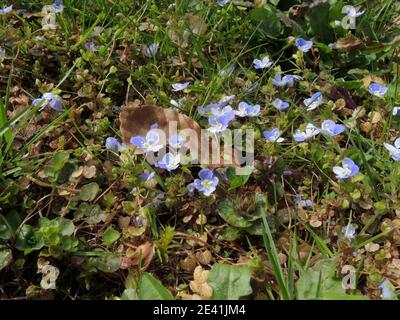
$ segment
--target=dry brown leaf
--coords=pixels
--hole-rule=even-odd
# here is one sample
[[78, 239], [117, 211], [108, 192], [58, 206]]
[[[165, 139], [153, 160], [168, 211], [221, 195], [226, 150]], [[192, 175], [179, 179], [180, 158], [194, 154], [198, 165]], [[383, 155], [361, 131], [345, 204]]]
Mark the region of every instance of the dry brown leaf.
[[[170, 136], [170, 130], [173, 134], [178, 132], [185, 138], [185, 142], [183, 148], [191, 151], [192, 160], [198, 160], [202, 164], [211, 164], [212, 152], [204, 152], [202, 151], [212, 150], [212, 141], [204, 132], [198, 123], [189, 117], [180, 113], [176, 110], [171, 108], [163, 108], [155, 106], [145, 105], [140, 106], [136, 103], [130, 103], [127, 107], [122, 110], [120, 114], [120, 130], [122, 134], [122, 139], [124, 144], [133, 147], [129, 140], [135, 136], [145, 136], [150, 129], [152, 125], [157, 124], [159, 130], [165, 133], [160, 142], [165, 146]], [[219, 148], [221, 149], [219, 162], [208, 166], [211, 168], [216, 168], [228, 165], [239, 167], [238, 156], [235, 150], [224, 152], [223, 148]], [[143, 152], [137, 148], [135, 151], [136, 154], [142, 154]], [[206, 148], [201, 149], [205, 144]], [[233, 157], [233, 162], [229, 159]]]
[[134, 266], [138, 266], [140, 262], [142, 272], [143, 271], [146, 270], [150, 264], [154, 256], [155, 252], [154, 246], [151, 242], [147, 242], [139, 246], [132, 253], [132, 250], [128, 249], [127, 252], [126, 256], [123, 257], [121, 265], [126, 268], [132, 267]]
[[336, 43], [335, 44], [335, 48], [337, 49], [348, 50], [364, 48], [366, 47], [365, 43], [360, 39], [356, 37], [353, 35], [348, 35], [347, 37], [338, 39]]

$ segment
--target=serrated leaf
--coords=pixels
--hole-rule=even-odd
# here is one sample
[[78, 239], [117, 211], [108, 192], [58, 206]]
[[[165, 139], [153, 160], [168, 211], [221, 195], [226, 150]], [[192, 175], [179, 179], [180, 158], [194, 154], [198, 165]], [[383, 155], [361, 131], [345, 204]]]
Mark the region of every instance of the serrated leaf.
[[143, 272], [140, 279], [139, 288], [139, 293], [138, 295], [140, 300], [173, 300], [173, 297], [169, 291], [155, 278], [150, 274], [146, 272]]
[[252, 226], [252, 223], [246, 220], [241, 216], [238, 213], [236, 209], [233, 201], [229, 199], [224, 199], [220, 204], [218, 210], [219, 215], [228, 223], [233, 226], [239, 228], [248, 228]]
[[250, 285], [251, 276], [251, 272], [249, 268], [230, 265], [224, 264], [214, 264], [211, 269], [208, 278], [207, 282], [213, 289], [213, 294], [212, 298], [215, 300], [237, 300], [242, 297], [246, 296], [252, 293], [252, 289]]

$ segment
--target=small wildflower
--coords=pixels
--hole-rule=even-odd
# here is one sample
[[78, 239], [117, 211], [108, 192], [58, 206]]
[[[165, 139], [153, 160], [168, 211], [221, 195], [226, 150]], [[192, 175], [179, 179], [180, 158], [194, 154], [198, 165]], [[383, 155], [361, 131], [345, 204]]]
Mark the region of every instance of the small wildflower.
[[392, 111], [392, 115], [395, 116], [400, 116], [400, 107], [394, 107]]
[[233, 112], [238, 116], [241, 117], [246, 117], [246, 116], [250, 117], [254, 116], [258, 116], [260, 112], [260, 105], [252, 105], [248, 104], [245, 102], [240, 102], [238, 106], [238, 110]]
[[182, 83], [178, 83], [172, 84], [173, 91], [176, 92], [181, 91], [188, 87], [190, 83], [189, 81]]
[[233, 120], [235, 117], [235, 113], [231, 106], [227, 105], [227, 106], [221, 108], [219, 105], [212, 105], [210, 108], [210, 112], [211, 116], [221, 117], [225, 117], [230, 120], [227, 121], [229, 121]]
[[232, 65], [228, 67], [228, 68], [220, 70], [219, 72], [219, 76], [223, 77], [223, 78], [228, 76], [233, 73], [235, 69], [235, 65]]
[[202, 169], [199, 173], [199, 178], [201, 179], [195, 179], [194, 182], [194, 186], [198, 191], [203, 193], [205, 196], [209, 196], [215, 191], [217, 186], [219, 182], [219, 179], [215, 176], [214, 175], [213, 171], [209, 169]]
[[302, 199], [302, 198], [301, 194], [296, 194], [295, 197], [295, 201], [298, 206], [302, 208], [308, 208], [306, 207], [313, 208], [314, 204], [313, 203], [310, 199], [305, 199], [307, 200]]
[[42, 103], [41, 107], [40, 107], [39, 111], [42, 111], [45, 107], [49, 105], [51, 108], [58, 112], [62, 111], [62, 98], [52, 93], [48, 92], [49, 93], [44, 93], [42, 97], [37, 99], [33, 100], [33, 105], [36, 106]]
[[303, 101], [305, 106], [307, 107], [306, 111], [311, 111], [315, 109], [321, 105], [323, 101], [323, 96], [321, 92], [317, 92], [314, 94], [309, 98]]
[[396, 298], [396, 295], [395, 295], [393, 286], [389, 280], [385, 279], [379, 286], [379, 287], [382, 291], [381, 297], [384, 299], [392, 299]]
[[170, 137], [169, 142], [170, 146], [171, 146], [176, 149], [181, 148], [184, 142], [184, 138], [179, 134], [175, 134]]
[[287, 109], [289, 107], [289, 103], [281, 100], [282, 99], [276, 98], [272, 103], [273, 106], [277, 109], [281, 111], [283, 111]]
[[271, 62], [268, 56], [267, 56], [262, 59], [263, 60], [255, 59], [253, 60], [253, 64], [255, 69], [262, 69], [267, 68], [272, 65], [272, 60]]
[[162, 160], [156, 163], [155, 164], [156, 167], [168, 170], [168, 171], [172, 171], [178, 168], [181, 160], [179, 152], [178, 154], [173, 154], [169, 152], [163, 156]]
[[393, 160], [398, 161], [400, 161], [400, 138], [398, 138], [394, 143], [394, 145], [388, 144], [389, 143], [384, 143], [384, 147], [388, 150]]
[[143, 55], [147, 57], [154, 57], [157, 53], [159, 49], [159, 45], [158, 43], [154, 43], [145, 47], [143, 51]]
[[93, 41], [90, 41], [85, 44], [85, 48], [89, 51], [93, 52], [97, 52], [98, 50], [98, 49], [94, 43]]
[[371, 94], [381, 98], [383, 98], [386, 94], [388, 90], [388, 87], [385, 86], [374, 82], [369, 85], [368, 90]]
[[298, 128], [295, 132], [293, 136], [295, 141], [297, 142], [301, 142], [305, 141], [314, 137], [320, 133], [320, 129], [319, 129], [312, 124], [310, 123], [308, 124], [307, 125], [305, 131], [300, 131]]
[[141, 179], [146, 182], [147, 182], [154, 178], [155, 174], [155, 172], [154, 171], [149, 173], [149, 172], [146, 171], [144, 172], [143, 173], [139, 175], [140, 179]]
[[218, 5], [222, 7], [223, 7], [227, 4], [230, 3], [231, 0], [218, 0]]
[[356, 8], [350, 5], [347, 5], [342, 8], [342, 12], [346, 14], [348, 17], [355, 18], [360, 16], [364, 14], [365, 13], [365, 9], [364, 11], [360, 11], [360, 8]]
[[342, 235], [344, 239], [347, 239], [351, 241], [356, 235], [356, 231], [357, 227], [353, 224], [349, 224], [349, 225], [342, 227]]
[[300, 76], [294, 75], [286, 75], [282, 77], [282, 74], [280, 73], [276, 73], [273, 80], [272, 81], [273, 85], [280, 87], [288, 86], [292, 86], [293, 85], [295, 80], [299, 80], [304, 79]]
[[223, 107], [226, 106], [234, 100], [235, 96], [236, 95], [230, 95], [228, 96], [224, 96], [224, 97], [220, 99], [218, 103], [219, 107]]
[[217, 133], [221, 133], [227, 129], [229, 124], [229, 123], [232, 119], [229, 114], [224, 116], [210, 116], [208, 119], [209, 124], [210, 126], [207, 130], [212, 133], [217, 134]]
[[13, 10], [13, 5], [9, 5], [11, 6], [6, 6], [1, 9], [0, 10], [0, 15], [3, 15], [9, 13]]
[[275, 142], [280, 143], [285, 140], [284, 139], [280, 137], [281, 133], [279, 129], [280, 128], [275, 128], [270, 131], [265, 131], [263, 132], [263, 136], [270, 142]]
[[160, 136], [158, 130], [155, 129], [157, 128], [151, 128], [146, 135], [146, 137], [136, 136], [131, 138], [130, 141], [131, 143], [139, 148], [144, 152], [156, 152], [163, 148], [163, 146], [160, 142]]
[[321, 128], [321, 132], [333, 137], [334, 137], [341, 134], [341, 133], [345, 131], [345, 127], [344, 126], [340, 124], [336, 124], [334, 121], [330, 120], [326, 120], [322, 122]]
[[353, 160], [349, 158], [344, 158], [342, 161], [342, 167], [338, 166], [333, 167], [333, 171], [336, 175], [336, 178], [342, 180], [342, 179], [346, 179], [355, 176], [359, 171], [359, 165], [355, 164]]
[[196, 188], [195, 187], [194, 183], [191, 183], [187, 185], [188, 194], [191, 196], [193, 195]]
[[63, 0], [55, 0], [54, 4], [53, 5], [54, 8], [56, 13], [61, 13], [63, 10], [64, 9]]
[[121, 146], [121, 145], [116, 138], [112, 137], [108, 137], [106, 140], [105, 145], [106, 149], [114, 151], [120, 150]]
[[313, 41], [308, 41], [302, 38], [298, 38], [296, 41], [296, 45], [299, 50], [303, 52], [307, 52], [311, 49], [313, 45]]

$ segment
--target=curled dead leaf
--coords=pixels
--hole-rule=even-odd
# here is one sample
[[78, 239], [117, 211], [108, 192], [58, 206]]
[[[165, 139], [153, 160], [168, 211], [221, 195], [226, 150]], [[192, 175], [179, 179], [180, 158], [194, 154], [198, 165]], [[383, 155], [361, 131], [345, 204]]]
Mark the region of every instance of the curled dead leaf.
[[[120, 112], [120, 130], [122, 134], [122, 141], [128, 146], [133, 147], [129, 140], [135, 136], [146, 136], [147, 132], [151, 129], [152, 125], [157, 124], [159, 131], [163, 133], [160, 137], [160, 143], [166, 145], [171, 135], [178, 133], [184, 138], [183, 146], [180, 151], [185, 150], [190, 152], [191, 162], [196, 160], [201, 164], [207, 164], [211, 168], [217, 168], [223, 166], [229, 166], [240, 167], [238, 159], [239, 155], [237, 151], [232, 149], [225, 151], [223, 147], [217, 148], [215, 140], [211, 138], [206, 131], [202, 129], [196, 121], [172, 108], [163, 108], [155, 106], [146, 105], [138, 106], [137, 103], [131, 103]], [[135, 154], [142, 154], [142, 151], [136, 147]], [[219, 154], [215, 154], [214, 150], [220, 150]]]
[[125, 255], [122, 259], [121, 266], [125, 268], [134, 267], [140, 265], [142, 271], [146, 270], [150, 264], [154, 256], [155, 252], [154, 246], [151, 242], [147, 242], [135, 248], [137, 250], [133, 250], [129, 247]]
[[335, 44], [335, 48], [337, 49], [346, 50], [350, 50], [357, 49], [366, 48], [366, 46], [364, 42], [360, 39], [355, 36], [350, 34], [347, 37], [338, 39], [336, 43]]

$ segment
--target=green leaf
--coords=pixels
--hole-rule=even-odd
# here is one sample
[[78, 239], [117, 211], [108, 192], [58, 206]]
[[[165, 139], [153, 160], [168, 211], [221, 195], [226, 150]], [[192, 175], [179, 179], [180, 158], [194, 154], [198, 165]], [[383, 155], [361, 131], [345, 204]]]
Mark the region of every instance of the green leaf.
[[138, 300], [138, 296], [136, 290], [131, 288], [127, 288], [129, 289], [125, 289], [121, 296], [121, 300]]
[[13, 211], [4, 216], [0, 213], [0, 239], [8, 240], [14, 236], [17, 229], [20, 223], [21, 223], [21, 219], [16, 211]]
[[252, 293], [252, 289], [250, 285], [251, 276], [251, 272], [249, 268], [217, 263], [213, 265], [210, 271], [208, 278], [208, 283], [213, 289], [213, 294], [212, 298], [215, 300], [237, 300], [241, 297], [247, 296]]
[[252, 223], [246, 220], [241, 216], [238, 213], [235, 207], [235, 205], [233, 201], [227, 198], [220, 203], [218, 212], [221, 217], [228, 223], [233, 226], [239, 228], [248, 228], [252, 226]]
[[12, 255], [12, 251], [9, 249], [0, 249], [0, 271], [6, 267], [10, 264], [13, 258]]
[[120, 257], [117, 255], [111, 252], [101, 252], [101, 255], [97, 257], [93, 257], [89, 258], [89, 260], [88, 264], [96, 268], [101, 271], [108, 273], [112, 273], [117, 271], [120, 267]]
[[102, 236], [102, 240], [104, 245], [109, 245], [115, 242], [119, 239], [121, 235], [118, 231], [111, 227], [104, 232]]
[[279, 287], [281, 296], [283, 300], [288, 300], [292, 298], [289, 291], [287, 278], [285, 278], [280, 262], [277, 249], [275, 245], [271, 230], [266, 215], [267, 203], [268, 205], [267, 199], [262, 193], [256, 193], [257, 215], [261, 215], [263, 223], [264, 228], [263, 239], [266, 252], [273, 269], [275, 277]]
[[313, 34], [319, 35], [319, 41], [325, 43], [329, 43], [333, 42], [333, 32], [330, 26], [330, 21], [329, 17], [330, 5], [329, 3], [324, 2], [310, 8], [307, 13], [308, 22], [311, 27]]
[[174, 299], [170, 292], [155, 278], [150, 274], [146, 272], [143, 272], [140, 279], [139, 288], [139, 296], [138, 294], [140, 300], [172, 300]]
[[332, 259], [325, 259], [317, 262], [313, 267], [308, 269], [305, 271], [301, 271], [299, 279], [296, 284], [297, 298], [301, 300], [314, 299], [330, 299], [336, 295], [345, 295], [345, 290], [342, 285], [342, 281], [335, 277], [337, 267], [335, 261]]
[[33, 228], [29, 225], [25, 224], [21, 229], [19, 233], [15, 244], [15, 248], [21, 251], [24, 251], [25, 254], [28, 254], [33, 251], [41, 249], [44, 245], [44, 242], [43, 237], [39, 232], [35, 232]]
[[281, 34], [283, 29], [282, 24], [279, 18], [276, 13], [276, 9], [270, 6], [264, 6], [266, 7], [254, 9], [250, 12], [248, 16], [252, 21], [254, 23], [254, 27], [258, 27], [258, 30], [270, 37], [277, 37]]
[[230, 167], [227, 170], [227, 175], [228, 179], [230, 182], [230, 190], [241, 187], [246, 184], [246, 183], [250, 177], [253, 169], [250, 167], [243, 168], [242, 170], [244, 170], [243, 175], [237, 175], [236, 172], [236, 168]]
[[100, 189], [98, 184], [94, 182], [87, 184], [82, 187], [79, 193], [79, 199], [83, 201], [93, 201], [96, 197]]

